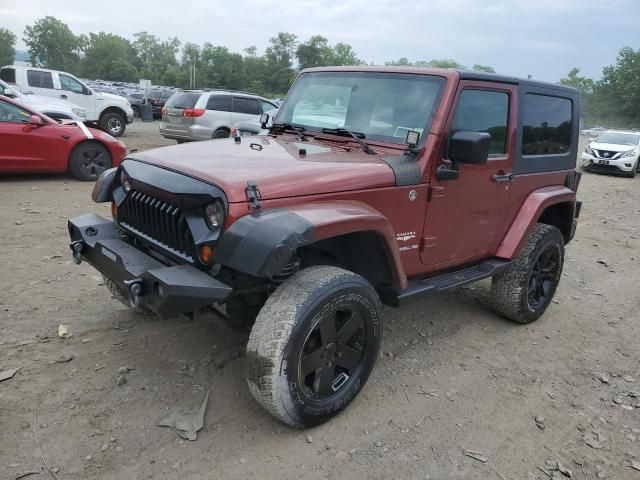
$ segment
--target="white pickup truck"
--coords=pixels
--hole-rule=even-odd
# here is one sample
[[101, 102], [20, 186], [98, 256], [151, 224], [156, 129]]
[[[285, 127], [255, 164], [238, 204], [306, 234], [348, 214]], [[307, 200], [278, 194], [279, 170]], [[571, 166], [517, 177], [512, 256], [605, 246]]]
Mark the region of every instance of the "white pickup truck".
[[129, 102], [126, 98], [106, 93], [97, 92], [93, 90], [70, 73], [28, 66], [11, 65], [0, 68], [0, 79], [10, 85], [14, 85], [23, 93], [32, 93], [42, 96], [67, 100], [81, 107], [86, 113], [86, 121], [97, 123], [99, 127], [113, 136], [121, 136], [124, 132], [127, 124], [133, 122], [133, 111]]

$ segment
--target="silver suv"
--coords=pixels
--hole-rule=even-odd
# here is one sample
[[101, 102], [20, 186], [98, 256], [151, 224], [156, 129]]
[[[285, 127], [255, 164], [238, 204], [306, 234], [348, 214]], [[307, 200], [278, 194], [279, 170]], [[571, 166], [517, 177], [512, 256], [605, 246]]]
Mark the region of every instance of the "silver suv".
[[264, 98], [250, 93], [224, 90], [198, 91], [178, 91], [168, 99], [162, 111], [162, 122], [160, 126], [160, 133], [164, 138], [174, 139], [178, 142], [215, 139], [229, 137], [232, 128], [239, 123], [258, 122], [261, 114], [279, 108], [275, 104]]

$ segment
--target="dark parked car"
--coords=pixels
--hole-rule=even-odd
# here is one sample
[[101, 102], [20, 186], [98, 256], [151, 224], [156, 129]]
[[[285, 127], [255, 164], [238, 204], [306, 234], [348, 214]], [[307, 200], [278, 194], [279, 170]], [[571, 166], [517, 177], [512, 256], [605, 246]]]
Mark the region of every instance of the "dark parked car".
[[162, 118], [162, 110], [167, 100], [176, 92], [172, 90], [151, 90], [147, 95], [147, 103], [151, 104], [154, 119], [158, 119]]

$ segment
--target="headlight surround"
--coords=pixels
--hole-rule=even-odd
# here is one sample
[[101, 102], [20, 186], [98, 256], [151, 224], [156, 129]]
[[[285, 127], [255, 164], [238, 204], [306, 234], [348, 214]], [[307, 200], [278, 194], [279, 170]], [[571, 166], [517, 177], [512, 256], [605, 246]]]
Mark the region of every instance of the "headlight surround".
[[622, 154], [620, 158], [627, 158], [635, 156], [637, 154], [637, 150], [636, 149], [632, 149]]
[[586, 153], [590, 155], [594, 155], [593, 149], [589, 146], [588, 145], [585, 149], [585, 153]]
[[124, 191], [127, 193], [131, 190], [131, 185], [130, 180], [126, 174], [125, 170], [121, 170], [120, 175], [120, 183]]
[[78, 108], [71, 108], [72, 112], [76, 115], [83, 118], [86, 118], [86, 113], [84, 109]]
[[223, 226], [225, 218], [225, 211], [224, 206], [220, 200], [215, 201], [205, 206], [204, 211], [204, 218], [206, 222], [209, 229], [213, 230], [217, 228], [221, 228]]

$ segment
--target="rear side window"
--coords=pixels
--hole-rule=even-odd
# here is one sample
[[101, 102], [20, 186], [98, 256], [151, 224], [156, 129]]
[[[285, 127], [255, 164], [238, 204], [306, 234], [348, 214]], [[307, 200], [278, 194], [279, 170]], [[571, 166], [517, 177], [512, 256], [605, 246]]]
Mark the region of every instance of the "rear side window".
[[73, 78], [63, 74], [59, 74], [60, 81], [61, 85], [61, 89], [75, 93], [82, 94], [84, 93], [84, 89], [82, 84]]
[[53, 89], [53, 83], [52, 76], [51, 72], [47, 72], [32, 70], [27, 70], [27, 77], [28, 85], [32, 87]]
[[170, 108], [190, 109], [194, 107], [200, 97], [200, 93], [182, 92], [176, 92], [169, 98], [165, 104], [165, 107]]
[[162, 95], [162, 99], [168, 100], [170, 97], [175, 93], [170, 91], [168, 92], [163, 92]]
[[0, 79], [6, 82], [7, 83], [15, 84], [16, 83], [15, 78], [15, 69], [11, 68], [4, 68], [0, 70]]
[[231, 106], [231, 95], [212, 95], [208, 100], [206, 107], [207, 110], [212, 110], [228, 112], [232, 111]]
[[489, 154], [502, 154], [506, 153], [507, 128], [509, 107], [509, 96], [506, 92], [471, 89], [466, 89], [461, 92], [453, 123], [452, 132], [461, 131], [468, 131], [485, 132], [491, 135]]
[[256, 115], [260, 115], [261, 111], [258, 100], [249, 98], [239, 97], [233, 97], [233, 112], [238, 113]]
[[527, 93], [524, 97], [523, 110], [522, 155], [527, 156], [558, 154], [564, 154], [569, 152], [571, 146], [572, 124], [572, 103], [571, 99], [538, 94]]

